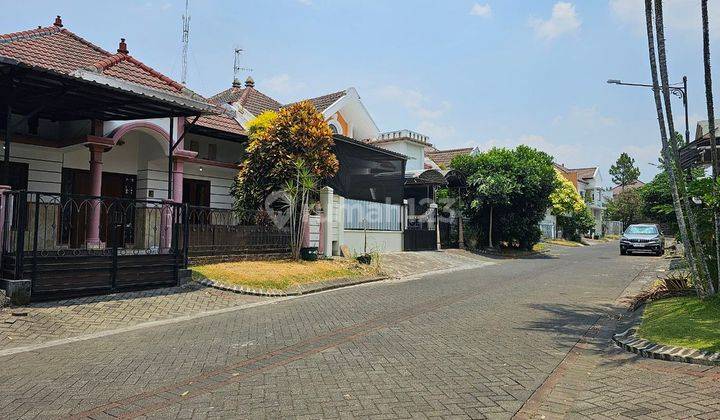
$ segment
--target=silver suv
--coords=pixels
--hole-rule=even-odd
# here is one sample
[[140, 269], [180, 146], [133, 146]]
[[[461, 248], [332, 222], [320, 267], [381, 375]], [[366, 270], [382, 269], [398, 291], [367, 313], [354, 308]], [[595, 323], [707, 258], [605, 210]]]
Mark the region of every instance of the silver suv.
[[664, 251], [665, 238], [659, 226], [655, 224], [636, 224], [628, 226], [620, 240], [620, 254], [625, 255], [630, 253], [641, 252], [645, 253], [650, 252], [658, 256], [663, 255]]

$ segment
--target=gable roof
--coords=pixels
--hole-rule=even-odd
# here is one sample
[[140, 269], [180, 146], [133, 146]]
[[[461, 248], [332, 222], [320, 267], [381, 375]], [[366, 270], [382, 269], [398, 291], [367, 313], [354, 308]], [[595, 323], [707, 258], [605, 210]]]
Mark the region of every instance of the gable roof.
[[253, 115], [257, 116], [266, 111], [270, 110], [277, 111], [283, 106], [281, 103], [259, 91], [254, 88], [254, 83], [250, 77], [245, 81], [245, 88], [238, 83], [234, 83], [232, 87], [213, 96], [210, 99], [217, 102], [238, 105], [245, 109]]
[[121, 39], [117, 53], [111, 53], [93, 44], [63, 27], [62, 19], [58, 16], [52, 26], [6, 34], [0, 34], [0, 56], [10, 58], [25, 64], [69, 75], [88, 72], [150, 88], [195, 99], [204, 99], [177, 82], [146, 65], [129, 54], [125, 40]]
[[346, 95], [348, 93], [344, 90], [335, 92], [324, 95], [318, 97], [306, 99], [285, 105], [286, 106], [291, 105], [295, 103], [301, 102], [306, 100], [311, 102], [316, 108], [319, 112], [323, 112], [333, 104]]
[[623, 187], [623, 186], [619, 185], [612, 188], [612, 195], [616, 195], [627, 189], [628, 190], [636, 189], [645, 185], [645, 183], [639, 180], [636, 180], [636, 181]]
[[575, 169], [567, 168], [566, 169], [571, 172], [576, 172], [579, 179], [583, 179], [584, 180], [594, 178], [595, 174], [597, 170], [597, 167], [589, 167], [587, 168], [573, 168]]
[[474, 149], [472, 148], [458, 148], [456, 149], [440, 150], [432, 151], [426, 150], [426, 155], [439, 166], [443, 166], [445, 167], [449, 166], [453, 158], [457, 156], [462, 155], [471, 154]]

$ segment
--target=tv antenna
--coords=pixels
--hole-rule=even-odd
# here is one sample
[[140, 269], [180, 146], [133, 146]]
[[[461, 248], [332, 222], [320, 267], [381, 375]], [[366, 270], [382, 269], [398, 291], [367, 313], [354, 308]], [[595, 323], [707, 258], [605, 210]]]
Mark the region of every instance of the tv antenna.
[[234, 50], [234, 56], [233, 75], [234, 73], [233, 82], [233, 87], [242, 87], [242, 84], [239, 78], [240, 71], [246, 71], [250, 72], [254, 69], [250, 68], [241, 67], [240, 63], [240, 59], [241, 53], [245, 51], [241, 48], [236, 47]]
[[182, 57], [181, 81], [184, 86], [187, 82], [188, 58], [189, 39], [190, 27], [189, 0], [185, 0], [185, 12], [182, 18], [182, 45], [183, 43]]

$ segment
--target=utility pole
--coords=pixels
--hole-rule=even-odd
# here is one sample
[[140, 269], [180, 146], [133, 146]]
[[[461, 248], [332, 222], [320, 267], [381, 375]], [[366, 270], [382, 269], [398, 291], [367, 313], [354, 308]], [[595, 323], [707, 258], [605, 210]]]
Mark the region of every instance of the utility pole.
[[182, 58], [181, 82], [184, 86], [187, 82], [188, 56], [190, 26], [189, 1], [190, 0], [186, 0], [185, 5], [185, 12], [182, 18], [182, 41], [183, 45]]

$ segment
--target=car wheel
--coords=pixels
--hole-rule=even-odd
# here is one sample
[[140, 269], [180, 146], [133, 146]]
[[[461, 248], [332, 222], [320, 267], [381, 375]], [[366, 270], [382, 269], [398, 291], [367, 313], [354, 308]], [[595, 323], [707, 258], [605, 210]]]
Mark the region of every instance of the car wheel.
[[620, 249], [620, 255], [627, 255], [627, 251], [623, 249]]

